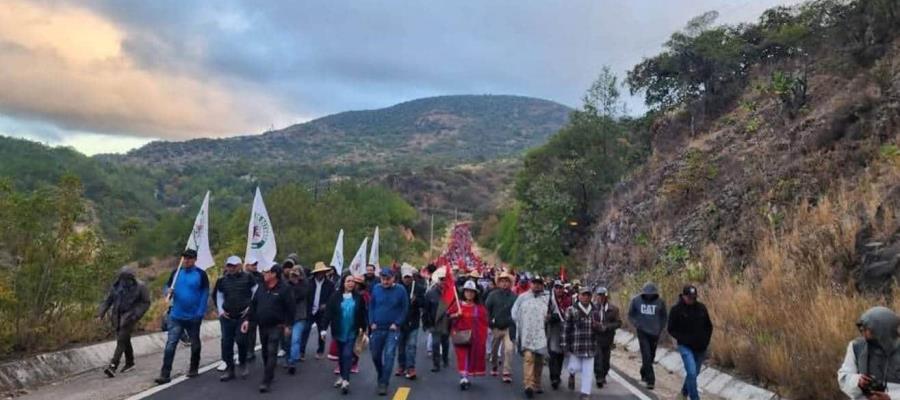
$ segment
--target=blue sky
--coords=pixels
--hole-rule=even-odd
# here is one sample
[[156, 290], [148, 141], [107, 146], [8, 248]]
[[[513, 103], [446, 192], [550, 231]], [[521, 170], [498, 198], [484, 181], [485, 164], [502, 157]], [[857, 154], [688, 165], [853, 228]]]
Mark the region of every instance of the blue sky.
[[[628, 67], [659, 51], [661, 44], [692, 17], [709, 10], [720, 11], [720, 22], [730, 23], [755, 20], [763, 10], [778, 4], [797, 4], [798, 0], [565, 0], [354, 1], [234, 0], [134, 0], [100, 1], [4, 0], [0, 5], [0, 94], [0, 135], [23, 137], [54, 145], [69, 145], [87, 154], [126, 151], [155, 139], [176, 140], [255, 133], [346, 110], [379, 108], [415, 98], [449, 94], [515, 94], [549, 99], [574, 107], [604, 64], [623, 76]], [[630, 99], [632, 111], [641, 107], [638, 99]]]

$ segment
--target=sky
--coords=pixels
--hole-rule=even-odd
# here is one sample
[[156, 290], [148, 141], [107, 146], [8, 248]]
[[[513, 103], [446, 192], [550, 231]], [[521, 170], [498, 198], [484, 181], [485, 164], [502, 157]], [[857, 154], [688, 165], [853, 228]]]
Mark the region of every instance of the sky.
[[[422, 97], [455, 94], [511, 94], [545, 98], [574, 108], [604, 65], [621, 76], [641, 59], [658, 53], [666, 39], [693, 17], [710, 10], [720, 11], [719, 23], [753, 22], [765, 9], [782, 4], [796, 4], [800, 0], [456, 0], [450, 1], [400, 0], [114, 0], [3, 0], [0, 4], [0, 135], [26, 138], [55, 146], [70, 146], [86, 154], [124, 152], [154, 140], [182, 140], [261, 133], [341, 111], [380, 108]], [[641, 110], [640, 99], [628, 98], [631, 110]]]

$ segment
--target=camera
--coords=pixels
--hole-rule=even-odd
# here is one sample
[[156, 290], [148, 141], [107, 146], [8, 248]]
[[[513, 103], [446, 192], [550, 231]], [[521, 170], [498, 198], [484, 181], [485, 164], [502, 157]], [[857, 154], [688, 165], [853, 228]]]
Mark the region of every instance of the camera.
[[867, 377], [870, 379], [869, 384], [861, 388], [864, 395], [869, 395], [875, 392], [886, 392], [887, 390], [886, 382], [880, 381], [870, 376]]

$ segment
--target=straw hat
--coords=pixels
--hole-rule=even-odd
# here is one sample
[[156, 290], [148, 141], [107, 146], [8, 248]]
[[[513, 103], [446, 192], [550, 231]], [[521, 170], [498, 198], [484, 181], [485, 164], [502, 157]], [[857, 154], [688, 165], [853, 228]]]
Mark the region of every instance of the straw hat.
[[330, 271], [330, 269], [324, 262], [320, 261], [319, 261], [315, 263], [315, 268], [312, 272], [313, 274], [318, 273], [326, 273]]

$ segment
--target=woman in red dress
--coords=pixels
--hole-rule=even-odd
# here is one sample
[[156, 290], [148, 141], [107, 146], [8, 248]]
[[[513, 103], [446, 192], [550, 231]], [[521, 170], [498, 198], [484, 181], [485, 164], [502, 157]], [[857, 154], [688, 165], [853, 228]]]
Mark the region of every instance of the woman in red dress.
[[[485, 375], [486, 369], [486, 356], [485, 352], [488, 328], [488, 316], [486, 308], [478, 302], [479, 291], [474, 281], [467, 281], [463, 287], [463, 294], [458, 307], [455, 301], [447, 311], [452, 320], [451, 331], [451, 339], [453, 339], [458, 371], [461, 377], [460, 382], [460, 390], [467, 390], [470, 386], [469, 377]], [[459, 337], [469, 336], [469, 341], [459, 340]]]

